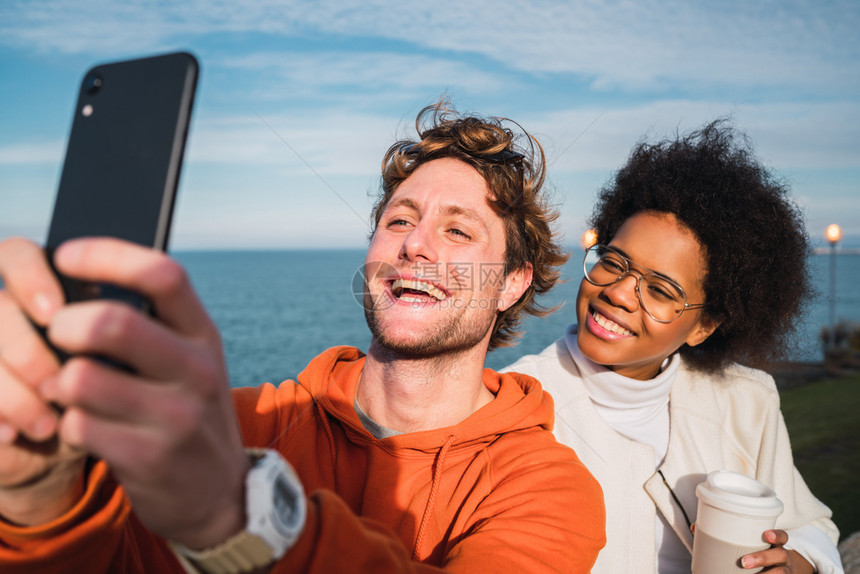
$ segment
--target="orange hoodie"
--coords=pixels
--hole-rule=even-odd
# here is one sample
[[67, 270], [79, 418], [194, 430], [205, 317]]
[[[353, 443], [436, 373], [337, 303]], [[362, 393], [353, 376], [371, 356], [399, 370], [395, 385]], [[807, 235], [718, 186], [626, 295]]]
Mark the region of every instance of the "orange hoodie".
[[[308, 519], [301, 538], [271, 572], [461, 572], [588, 572], [605, 542], [602, 489], [572, 451], [556, 442], [551, 433], [554, 406], [537, 381], [526, 376], [484, 370], [483, 382], [496, 398], [456, 426], [377, 439], [364, 428], [354, 409], [355, 392], [365, 357], [356, 349], [341, 346], [322, 353], [292, 382], [234, 389], [234, 399], [246, 445], [275, 448], [295, 467], [308, 496]], [[86, 497], [72, 510], [51, 524], [29, 529], [0, 524], [0, 572], [183, 572], [163, 540], [147, 531], [130, 510], [128, 500], [100, 462], [89, 473]]]

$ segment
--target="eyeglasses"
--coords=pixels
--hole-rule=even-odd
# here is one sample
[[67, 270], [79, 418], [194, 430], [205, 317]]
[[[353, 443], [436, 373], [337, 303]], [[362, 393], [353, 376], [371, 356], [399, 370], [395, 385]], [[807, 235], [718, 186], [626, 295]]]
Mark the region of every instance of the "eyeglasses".
[[[687, 304], [687, 295], [683, 288], [674, 281], [655, 272], [637, 265], [624, 255], [611, 247], [600, 245], [593, 245], [586, 250], [583, 266], [586, 281], [596, 286], [607, 286], [619, 281], [628, 275], [636, 274], [636, 292], [643, 309], [654, 320], [661, 323], [670, 323], [679, 317], [685, 310], [706, 307], [707, 303], [695, 304]], [[631, 266], [638, 266], [641, 270], [631, 270]]]

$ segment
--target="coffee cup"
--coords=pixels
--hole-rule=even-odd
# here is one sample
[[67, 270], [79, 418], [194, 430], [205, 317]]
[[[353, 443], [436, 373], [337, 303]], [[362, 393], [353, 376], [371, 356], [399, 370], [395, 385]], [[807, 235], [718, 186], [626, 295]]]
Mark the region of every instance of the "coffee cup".
[[754, 479], [732, 471], [716, 471], [709, 474], [706, 481], [699, 484], [696, 489], [698, 505], [693, 548], [692, 574], [736, 574], [757, 572], [761, 569], [743, 569], [740, 565], [740, 557], [768, 548], [769, 544], [763, 541], [763, 532], [773, 528], [777, 517], [783, 512], [783, 504], [771, 488]]

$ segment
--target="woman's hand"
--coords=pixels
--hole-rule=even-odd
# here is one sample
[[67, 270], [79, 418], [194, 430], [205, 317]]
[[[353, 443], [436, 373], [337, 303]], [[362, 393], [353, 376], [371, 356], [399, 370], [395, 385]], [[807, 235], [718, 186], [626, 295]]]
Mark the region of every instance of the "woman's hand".
[[771, 548], [747, 555], [742, 558], [742, 566], [747, 569], [756, 568], [763, 568], [762, 572], [785, 574], [812, 574], [815, 570], [801, 555], [794, 551], [783, 548], [790, 538], [785, 530], [767, 530], [764, 534], [764, 540], [772, 545]]

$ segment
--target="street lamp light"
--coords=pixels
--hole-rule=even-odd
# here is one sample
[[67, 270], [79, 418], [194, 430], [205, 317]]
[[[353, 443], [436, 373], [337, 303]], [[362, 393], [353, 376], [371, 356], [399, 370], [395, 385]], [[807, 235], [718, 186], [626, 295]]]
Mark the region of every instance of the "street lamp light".
[[835, 310], [836, 257], [836, 246], [842, 236], [841, 228], [835, 224], [830, 224], [825, 231], [825, 237], [830, 244], [830, 304], [829, 309], [830, 313], [829, 317], [833, 335], [835, 340], [836, 331]]
[[597, 242], [597, 232], [593, 229], [589, 229], [582, 234], [581, 241], [582, 250], [586, 250]]

